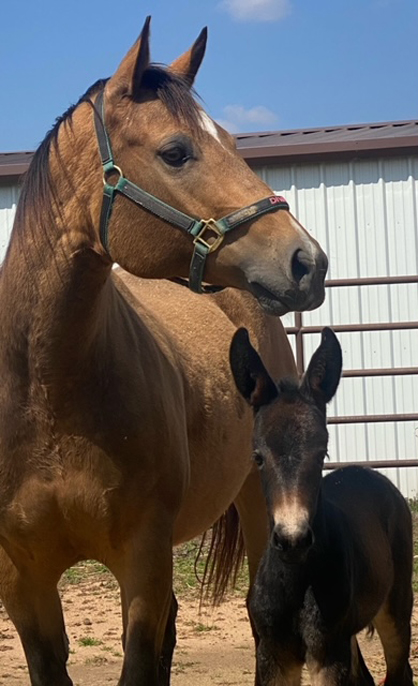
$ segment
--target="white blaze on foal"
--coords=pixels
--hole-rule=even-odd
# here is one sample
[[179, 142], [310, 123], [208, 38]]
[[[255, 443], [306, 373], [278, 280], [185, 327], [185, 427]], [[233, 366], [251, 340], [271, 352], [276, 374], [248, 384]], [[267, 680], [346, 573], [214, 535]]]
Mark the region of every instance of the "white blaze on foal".
[[309, 522], [309, 514], [306, 508], [300, 504], [296, 496], [292, 495], [288, 496], [283, 499], [280, 505], [275, 507], [273, 512], [274, 524], [280, 526], [283, 533], [290, 538], [295, 538], [299, 535], [301, 531], [305, 530]]

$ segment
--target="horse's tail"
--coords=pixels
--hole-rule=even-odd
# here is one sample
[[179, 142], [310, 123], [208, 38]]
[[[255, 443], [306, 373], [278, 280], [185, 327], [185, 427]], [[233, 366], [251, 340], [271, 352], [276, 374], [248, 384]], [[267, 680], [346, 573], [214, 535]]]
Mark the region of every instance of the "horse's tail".
[[[234, 587], [239, 573], [243, 565], [245, 554], [244, 542], [238, 512], [234, 504], [231, 504], [225, 513], [216, 521], [211, 530], [209, 548], [204, 569], [201, 591], [201, 601], [208, 600], [217, 605], [222, 601], [228, 589]], [[199, 554], [201, 554], [208, 531], [203, 536]]]
[[375, 628], [373, 624], [371, 623], [367, 626], [367, 630], [366, 633], [367, 637], [371, 639], [374, 635], [375, 631]]

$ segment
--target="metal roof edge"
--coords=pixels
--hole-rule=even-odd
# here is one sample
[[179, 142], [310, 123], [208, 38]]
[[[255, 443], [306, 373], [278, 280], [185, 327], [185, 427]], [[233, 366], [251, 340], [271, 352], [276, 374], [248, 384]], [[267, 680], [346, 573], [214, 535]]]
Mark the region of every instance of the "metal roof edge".
[[[377, 122], [362, 124], [349, 124], [341, 126], [311, 127], [298, 129], [235, 134], [238, 152], [250, 164], [269, 164], [275, 159], [288, 163], [289, 161], [298, 162], [336, 157], [365, 157], [371, 153], [378, 156], [401, 154], [418, 154], [418, 120], [400, 120], [388, 122]], [[34, 153], [33, 151], [0, 153], [0, 178], [22, 176], [27, 170]], [[354, 132], [357, 130], [363, 133], [358, 139], [339, 137], [339, 134]], [[373, 136], [373, 131], [388, 128], [388, 135], [380, 136]], [[322, 137], [316, 135], [316, 140], [311, 140], [309, 134], [323, 133]], [[409, 125], [409, 131], [402, 134], [399, 130]], [[396, 135], [390, 135], [392, 129], [397, 129]], [[335, 137], [331, 140], [326, 140], [327, 134]], [[417, 135], [411, 131], [416, 125]]]
[[26, 173], [30, 163], [30, 161], [18, 164], [0, 164], [0, 177], [5, 177], [20, 176]]
[[286, 136], [290, 136], [294, 134], [329, 132], [335, 132], [360, 129], [367, 129], [371, 130], [380, 128], [391, 127], [397, 128], [402, 126], [414, 124], [418, 126], [418, 119], [405, 119], [403, 120], [381, 121], [352, 123], [340, 125], [328, 125], [320, 127], [309, 127], [301, 128], [265, 131], [244, 132], [232, 134], [238, 139], [252, 137], [264, 137], [273, 135], [282, 134]]
[[341, 155], [345, 157], [356, 157], [360, 155], [364, 157], [368, 153], [373, 153], [383, 156], [387, 154], [393, 155], [397, 153], [404, 154], [407, 150], [409, 154], [418, 154], [418, 137], [412, 136], [406, 136], [402, 138], [369, 139], [356, 141], [341, 141], [291, 144], [287, 145], [238, 147], [239, 152], [245, 160], [253, 162], [259, 159], [268, 160], [287, 158], [292, 157], [295, 163], [301, 158], [317, 157], [319, 155], [326, 157], [337, 157]]

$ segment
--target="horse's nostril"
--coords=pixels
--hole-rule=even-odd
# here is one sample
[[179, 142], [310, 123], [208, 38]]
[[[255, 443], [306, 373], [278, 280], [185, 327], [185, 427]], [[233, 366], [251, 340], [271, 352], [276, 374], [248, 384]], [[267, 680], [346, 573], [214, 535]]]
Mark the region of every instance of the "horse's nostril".
[[299, 284], [303, 277], [309, 275], [312, 271], [315, 265], [311, 258], [305, 253], [299, 249], [293, 255], [291, 268], [292, 270], [292, 275], [295, 281]]
[[311, 528], [309, 527], [305, 535], [301, 540], [299, 546], [304, 549], [308, 549], [313, 546], [314, 540], [314, 536]]
[[279, 534], [275, 529], [273, 532], [272, 540], [273, 546], [278, 550], [283, 552], [284, 548], [281, 536]]

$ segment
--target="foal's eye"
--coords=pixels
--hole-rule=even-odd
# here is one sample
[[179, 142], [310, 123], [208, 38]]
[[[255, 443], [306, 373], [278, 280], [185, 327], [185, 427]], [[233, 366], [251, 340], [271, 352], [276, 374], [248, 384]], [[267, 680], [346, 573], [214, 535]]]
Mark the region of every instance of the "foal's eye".
[[167, 165], [174, 167], [180, 167], [186, 163], [190, 158], [190, 154], [184, 147], [179, 145], [175, 145], [163, 149], [159, 151], [159, 155]]
[[261, 453], [257, 451], [254, 451], [253, 455], [253, 459], [259, 468], [261, 468], [262, 467], [264, 463], [264, 459]]

